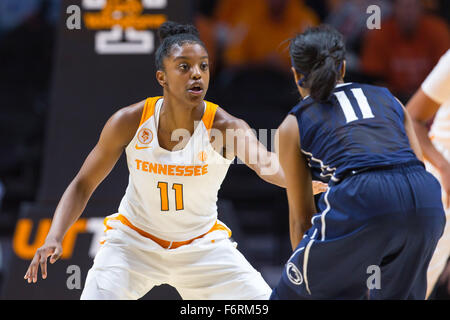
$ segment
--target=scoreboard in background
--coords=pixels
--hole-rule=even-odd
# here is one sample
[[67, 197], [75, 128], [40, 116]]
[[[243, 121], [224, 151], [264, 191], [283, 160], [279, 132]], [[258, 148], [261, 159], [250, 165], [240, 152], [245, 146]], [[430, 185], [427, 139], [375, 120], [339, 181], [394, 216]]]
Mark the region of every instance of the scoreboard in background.
[[[154, 52], [159, 44], [156, 34], [158, 27], [166, 20], [188, 23], [192, 21], [192, 2], [188, 0], [63, 0], [58, 31], [57, 45], [54, 56], [51, 101], [46, 126], [46, 137], [40, 184], [35, 203], [23, 203], [11, 245], [12, 259], [7, 267], [1, 294], [2, 299], [79, 299], [85, 279], [99, 245], [99, 239], [103, 231], [103, 217], [115, 213], [128, 183], [128, 173], [124, 154], [114, 169], [93, 194], [82, 216], [71, 228], [66, 235], [63, 244], [63, 256], [54, 265], [48, 264], [48, 278], [43, 280], [39, 277], [38, 284], [28, 284], [23, 278], [36, 249], [42, 245], [48, 232], [54, 211], [61, 196], [82, 165], [85, 159], [97, 142], [102, 128], [110, 116], [119, 109], [151, 96], [162, 95], [162, 90], [155, 78]], [[170, 299], [180, 298], [173, 288], [162, 285], [143, 298]], [[81, 16], [81, 29], [68, 28], [69, 7], [78, 8]], [[81, 278], [81, 285], [77, 284], [74, 271], [78, 271]]]
[[[97, 31], [95, 37], [95, 51], [99, 54], [150, 54], [154, 52], [155, 46], [155, 34], [153, 30], [158, 28], [161, 24], [167, 20], [167, 15], [166, 10], [168, 6], [168, 0], [130, 0], [126, 1], [120, 0], [85, 0], [81, 2], [85, 10], [99, 10], [92, 12], [86, 12], [83, 16], [84, 24], [87, 29]], [[144, 12], [145, 9], [150, 10], [149, 14]]]

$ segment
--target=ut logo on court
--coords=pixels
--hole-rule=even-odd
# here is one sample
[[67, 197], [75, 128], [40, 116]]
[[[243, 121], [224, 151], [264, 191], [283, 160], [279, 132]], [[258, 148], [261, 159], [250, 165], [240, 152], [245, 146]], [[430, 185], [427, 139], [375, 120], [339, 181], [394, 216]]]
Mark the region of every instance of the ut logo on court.
[[[69, 15], [66, 20], [66, 25], [69, 30], [81, 30], [81, 17], [83, 16], [84, 23], [87, 29], [97, 31], [95, 35], [95, 51], [99, 54], [149, 54], [153, 52], [155, 47], [155, 41], [154, 32], [148, 29], [156, 29], [167, 20], [166, 14], [144, 14], [143, 9], [166, 9], [168, 0], [82, 0], [82, 7], [86, 12], [82, 16], [80, 7], [76, 5], [67, 6], [66, 13]], [[99, 10], [99, 12], [89, 12], [93, 10]]]
[[[37, 221], [27, 218], [20, 218], [17, 222], [13, 238], [12, 245], [13, 250], [17, 257], [24, 260], [31, 260], [33, 257], [37, 249], [44, 244], [46, 236], [50, 230], [51, 222], [50, 218], [41, 219]], [[63, 251], [61, 258], [63, 260], [72, 258], [77, 239], [79, 234], [89, 233], [93, 235], [88, 251], [89, 257], [94, 258], [100, 246], [100, 240], [104, 233], [104, 226], [103, 224], [104, 218], [98, 217], [92, 217], [90, 218], [81, 218], [74, 223], [67, 232], [62, 243]], [[31, 237], [34, 233], [34, 239]]]

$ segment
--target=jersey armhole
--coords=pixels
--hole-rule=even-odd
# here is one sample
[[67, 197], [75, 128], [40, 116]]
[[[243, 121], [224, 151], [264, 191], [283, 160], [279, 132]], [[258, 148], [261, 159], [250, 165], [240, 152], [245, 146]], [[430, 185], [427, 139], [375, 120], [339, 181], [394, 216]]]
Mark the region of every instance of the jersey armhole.
[[[206, 105], [206, 109], [204, 114], [202, 118], [202, 120], [208, 133], [209, 139], [211, 139], [211, 131], [214, 121], [216, 112], [219, 106], [213, 103], [206, 101], [205, 100]], [[210, 142], [210, 146], [213, 151], [222, 159], [228, 163], [230, 163], [235, 159], [229, 159], [225, 157], [214, 149]]]
[[142, 126], [143, 122], [144, 123], [154, 114], [155, 106], [156, 102], [162, 97], [157, 96], [159, 97], [155, 97], [147, 98], [144, 106], [140, 122], [138, 128]]
[[215, 104], [207, 101], [205, 101], [206, 105], [206, 109], [202, 118], [202, 120], [207, 130], [209, 131], [212, 127], [217, 109], [218, 107], [219, 106]]

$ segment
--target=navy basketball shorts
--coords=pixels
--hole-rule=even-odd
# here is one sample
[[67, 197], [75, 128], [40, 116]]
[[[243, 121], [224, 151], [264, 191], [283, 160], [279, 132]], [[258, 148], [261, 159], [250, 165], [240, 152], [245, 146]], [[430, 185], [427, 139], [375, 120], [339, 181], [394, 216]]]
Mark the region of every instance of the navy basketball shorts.
[[318, 204], [318, 213], [312, 217], [312, 226], [307, 232], [285, 265], [279, 282], [272, 292], [270, 299], [425, 299], [427, 281], [426, 277], [428, 265], [445, 225], [445, 215], [441, 199], [441, 188], [439, 182], [419, 164], [394, 166], [389, 169], [369, 171], [348, 177], [338, 184], [331, 186], [320, 198]]

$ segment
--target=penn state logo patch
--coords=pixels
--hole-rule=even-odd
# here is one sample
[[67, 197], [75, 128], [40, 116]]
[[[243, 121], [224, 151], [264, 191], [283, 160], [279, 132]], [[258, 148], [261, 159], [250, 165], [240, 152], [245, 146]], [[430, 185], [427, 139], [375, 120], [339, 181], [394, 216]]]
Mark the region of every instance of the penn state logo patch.
[[297, 267], [291, 262], [289, 262], [286, 266], [286, 273], [288, 277], [288, 278], [293, 284], [297, 285], [301, 285], [303, 282], [303, 277], [301, 273]]

